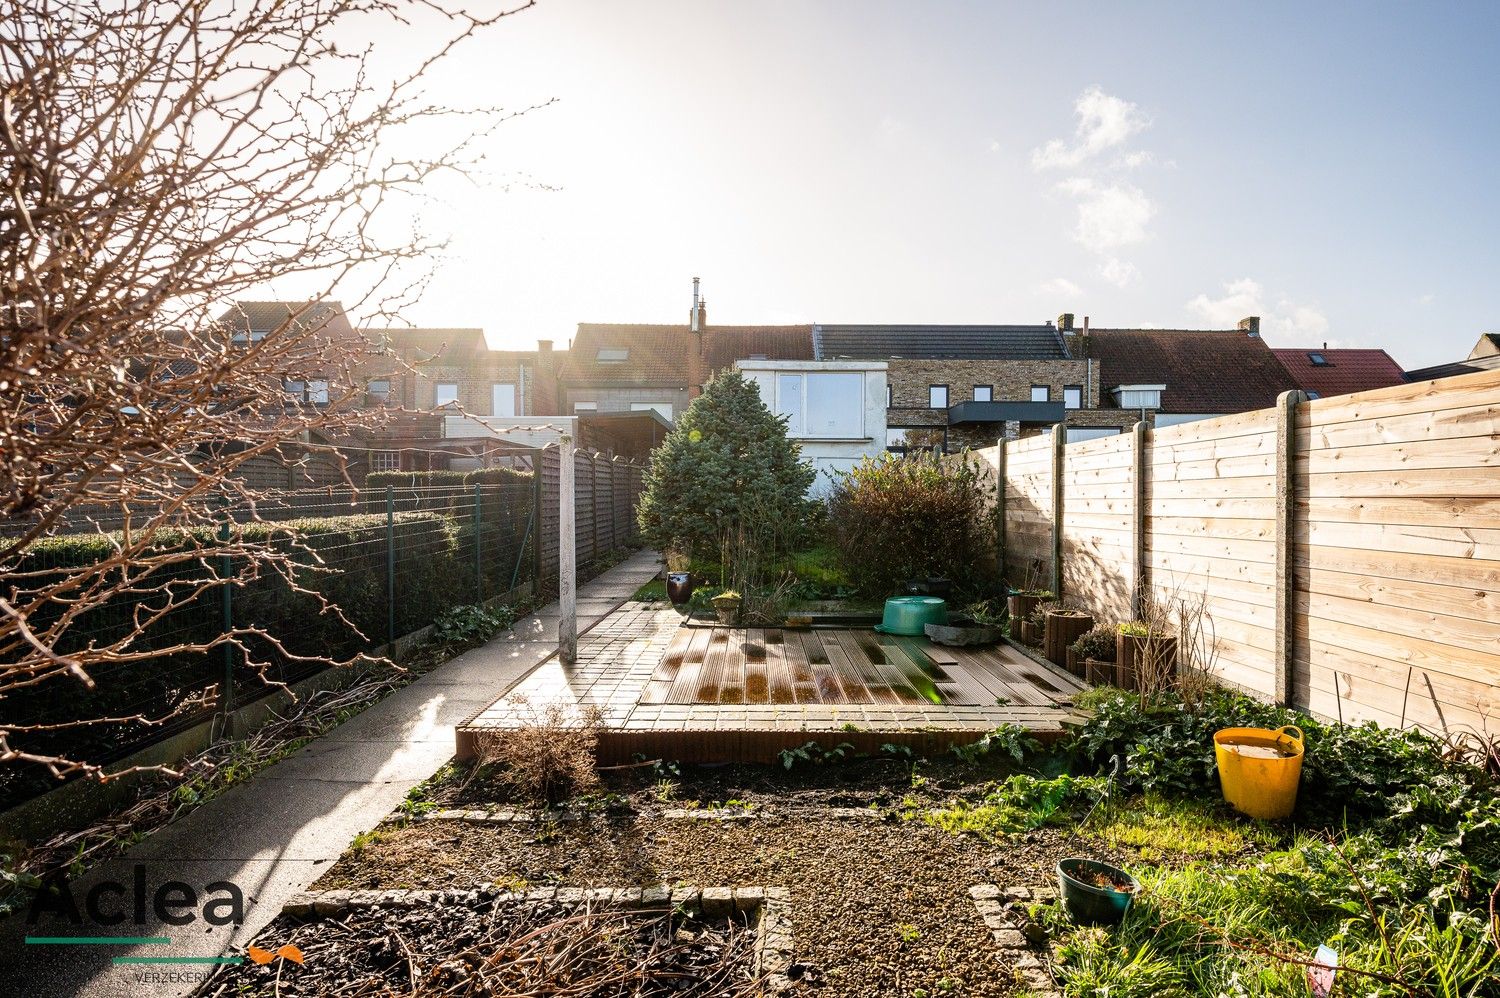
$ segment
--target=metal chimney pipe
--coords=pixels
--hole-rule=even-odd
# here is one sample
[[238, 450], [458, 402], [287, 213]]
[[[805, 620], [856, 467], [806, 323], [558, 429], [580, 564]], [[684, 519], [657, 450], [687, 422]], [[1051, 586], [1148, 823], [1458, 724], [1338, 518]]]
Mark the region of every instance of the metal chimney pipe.
[[690, 316], [690, 321], [692, 332], [699, 332], [700, 278], [696, 276], [692, 278], [693, 290], [692, 306]]

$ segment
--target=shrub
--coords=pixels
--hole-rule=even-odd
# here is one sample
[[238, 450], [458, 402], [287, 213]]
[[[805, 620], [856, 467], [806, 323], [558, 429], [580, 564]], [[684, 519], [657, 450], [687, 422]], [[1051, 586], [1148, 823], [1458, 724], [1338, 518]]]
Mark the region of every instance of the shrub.
[[387, 485], [400, 489], [443, 487], [454, 488], [463, 486], [470, 472], [438, 470], [417, 472], [387, 471], [369, 473], [365, 480], [365, 488], [383, 490]]
[[1115, 629], [1104, 625], [1096, 625], [1073, 642], [1070, 648], [1079, 658], [1100, 661], [1114, 661], [1116, 653]]
[[829, 528], [840, 566], [858, 588], [868, 596], [880, 597], [896, 590], [904, 579], [946, 576], [962, 589], [974, 590], [981, 582], [982, 553], [994, 545], [987, 513], [990, 488], [969, 460], [936, 462], [926, 458], [884, 455], [864, 461], [836, 478], [828, 502]]
[[521, 696], [510, 701], [530, 714], [527, 723], [516, 729], [486, 735], [477, 747], [480, 763], [499, 767], [498, 778], [525, 801], [554, 807], [574, 797], [596, 791], [601, 784], [595, 765], [595, 754], [603, 713], [598, 706], [588, 706], [575, 716], [563, 705], [555, 702], [538, 709]]
[[772, 414], [761, 401], [758, 387], [737, 372], [724, 372], [711, 380], [656, 451], [646, 475], [637, 517], [644, 541], [659, 549], [702, 555], [718, 554], [729, 584], [746, 588], [759, 582], [772, 561], [805, 541], [811, 504], [805, 494], [816, 477], [810, 465], [801, 462], [799, 448], [787, 437], [785, 420]]

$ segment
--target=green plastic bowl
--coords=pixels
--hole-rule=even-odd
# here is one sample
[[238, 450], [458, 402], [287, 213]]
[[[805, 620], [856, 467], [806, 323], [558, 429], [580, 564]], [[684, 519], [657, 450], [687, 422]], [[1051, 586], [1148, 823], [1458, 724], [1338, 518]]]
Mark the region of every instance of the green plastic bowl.
[[883, 633], [913, 636], [924, 635], [927, 623], [942, 624], [947, 621], [947, 605], [944, 599], [928, 596], [907, 596], [888, 599], [885, 603], [882, 623], [875, 628]]

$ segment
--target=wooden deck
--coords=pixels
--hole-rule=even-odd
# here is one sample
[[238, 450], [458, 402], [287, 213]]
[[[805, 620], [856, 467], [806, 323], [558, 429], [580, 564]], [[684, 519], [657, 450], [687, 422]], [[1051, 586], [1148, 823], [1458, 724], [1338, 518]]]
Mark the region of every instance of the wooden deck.
[[981, 649], [948, 649], [917, 638], [884, 636], [868, 629], [743, 629], [684, 626], [677, 611], [654, 604], [627, 603], [580, 638], [576, 664], [548, 660], [457, 728], [459, 758], [474, 758], [480, 742], [532, 724], [536, 706], [556, 703], [571, 709], [592, 708], [602, 712], [597, 756], [603, 765], [622, 764], [640, 756], [692, 763], [774, 762], [779, 752], [814, 740], [828, 749], [847, 742], [860, 752], [876, 752], [885, 744], [902, 744], [921, 754], [940, 753], [980, 737], [1002, 724], [1019, 725], [1041, 740], [1059, 738], [1078, 717], [1070, 699], [1085, 684], [1006, 645]]
[[1010, 703], [1033, 706], [1053, 706], [1072, 697], [1084, 684], [1065, 673], [1044, 668], [1006, 648], [946, 648], [919, 637], [885, 635], [869, 629], [784, 630], [775, 628], [681, 627], [641, 694], [641, 704], [821, 704], [959, 705], [980, 706]]

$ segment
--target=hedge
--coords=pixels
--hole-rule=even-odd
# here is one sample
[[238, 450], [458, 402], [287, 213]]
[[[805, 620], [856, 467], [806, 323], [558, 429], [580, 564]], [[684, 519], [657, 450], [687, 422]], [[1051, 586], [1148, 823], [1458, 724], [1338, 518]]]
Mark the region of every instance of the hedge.
[[[324, 613], [316, 596], [295, 591], [270, 567], [239, 581], [231, 591], [235, 626], [258, 626], [279, 637], [290, 653], [343, 659], [385, 643], [387, 628], [387, 527], [385, 514], [356, 515], [234, 525], [238, 538], [266, 542], [291, 555], [297, 582], [332, 601], [364, 635], [363, 640], [331, 613]], [[5, 702], [6, 718], [15, 724], [49, 723], [86, 717], [142, 714], [149, 718], [199, 714], [201, 693], [222, 680], [223, 656], [217, 649], [208, 654], [179, 654], [90, 670], [96, 685], [91, 691], [63, 679], [9, 695]], [[396, 571], [395, 629], [398, 636], [419, 629], [450, 605], [475, 601], [473, 547], [463, 547], [454, 518], [426, 512], [396, 514], [393, 533]], [[144, 633], [135, 647], [148, 650], [184, 643], [205, 643], [222, 632], [221, 590], [215, 586]], [[67, 631], [57, 650], [65, 654], [94, 642], [109, 643], [130, 633], [136, 607], [161, 604], [159, 595], [120, 597], [84, 614]], [[37, 541], [11, 570], [68, 570], [101, 560], [113, 551], [119, 535], [65, 535]], [[26, 736], [26, 748], [56, 747], [91, 758], [151, 734], [151, 728], [99, 726], [45, 737]], [[276, 655], [268, 642], [251, 642], [256, 657], [273, 661], [267, 676], [286, 681], [316, 669]], [[143, 585], [201, 580], [209, 575], [202, 563], [192, 558], [154, 572]], [[213, 541], [213, 528], [161, 533], [153, 548], [178, 551]], [[250, 671], [240, 668], [236, 684], [241, 694], [259, 690], [262, 684]], [[59, 610], [37, 615], [34, 623], [43, 627]], [[38, 580], [23, 580], [32, 589]]]

